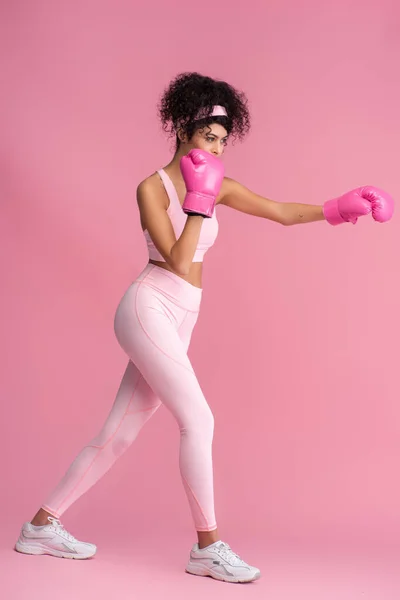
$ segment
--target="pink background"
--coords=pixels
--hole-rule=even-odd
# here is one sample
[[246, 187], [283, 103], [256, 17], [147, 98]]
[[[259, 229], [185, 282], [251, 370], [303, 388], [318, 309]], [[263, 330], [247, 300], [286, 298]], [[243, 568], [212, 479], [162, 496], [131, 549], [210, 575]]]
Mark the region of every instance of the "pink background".
[[[162, 407], [147, 425], [135, 443], [104, 478], [65, 513], [63, 524], [79, 538], [94, 541], [100, 548], [95, 560], [80, 562], [16, 555], [11, 550], [23, 521], [30, 520], [82, 446], [98, 432], [110, 409], [128, 360], [113, 335], [113, 317], [121, 295], [148, 261], [134, 194], [139, 181], [170, 161], [172, 140], [166, 139], [156, 118], [156, 102], [169, 80], [179, 72], [193, 70], [226, 80], [247, 93], [254, 126], [244, 145], [229, 146], [225, 156], [226, 173], [260, 194], [276, 200], [317, 204], [356, 186], [374, 184], [399, 198], [400, 7], [390, 0], [319, 2], [201, 2], [57, 1], [4, 2], [2, 9], [2, 51], [1, 168], [2, 385], [1, 456], [2, 564], [8, 565], [6, 585], [13, 586], [13, 568], [28, 575], [18, 590], [22, 597], [33, 575], [51, 569], [65, 573], [64, 589], [73, 595], [88, 575], [98, 598], [114, 593], [117, 578], [121, 598], [128, 598], [141, 584], [158, 598], [169, 576], [171, 598], [208, 591], [233, 594], [244, 587], [220, 584], [183, 574], [189, 549], [196, 539], [178, 468], [179, 435], [173, 417]], [[243, 558], [261, 569], [263, 578], [253, 586], [263, 598], [352, 598], [399, 598], [400, 581], [388, 558], [398, 561], [400, 528], [399, 281], [399, 218], [383, 225], [365, 217], [355, 226], [331, 227], [323, 222], [288, 228], [220, 207], [220, 238], [205, 259], [203, 307], [189, 353], [215, 416], [214, 452], [216, 509], [220, 534]], [[363, 562], [348, 576], [297, 562], [314, 551], [326, 557], [333, 551], [337, 570], [349, 551], [354, 559], [367, 551], [382, 562], [381, 579]], [[119, 575], [110, 582], [107, 576], [113, 567]]]

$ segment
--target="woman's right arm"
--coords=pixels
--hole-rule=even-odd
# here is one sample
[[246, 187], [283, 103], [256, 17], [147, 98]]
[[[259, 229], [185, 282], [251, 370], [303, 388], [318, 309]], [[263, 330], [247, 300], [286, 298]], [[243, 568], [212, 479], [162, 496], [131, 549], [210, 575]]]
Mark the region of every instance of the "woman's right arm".
[[182, 276], [188, 275], [196, 250], [204, 217], [196, 215], [188, 215], [181, 237], [177, 240], [165, 206], [165, 198], [162, 190], [156, 190], [151, 181], [145, 180], [138, 185], [137, 192], [137, 201], [143, 226], [148, 232], [155, 246], [169, 266], [178, 274]]

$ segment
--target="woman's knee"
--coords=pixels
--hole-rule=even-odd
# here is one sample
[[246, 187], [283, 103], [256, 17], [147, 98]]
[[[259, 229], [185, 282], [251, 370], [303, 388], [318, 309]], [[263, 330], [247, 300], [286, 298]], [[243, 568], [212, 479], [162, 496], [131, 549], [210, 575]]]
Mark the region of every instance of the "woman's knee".
[[214, 416], [209, 406], [207, 405], [199, 409], [190, 411], [189, 415], [185, 419], [185, 420], [180, 426], [180, 430], [182, 434], [190, 434], [199, 437], [213, 438], [215, 421]]
[[99, 449], [100, 450], [107, 450], [107, 452], [111, 453], [116, 457], [121, 456], [133, 442], [137, 436], [137, 431], [133, 428], [128, 429], [122, 426], [117, 428], [105, 426], [91, 441], [88, 445]]

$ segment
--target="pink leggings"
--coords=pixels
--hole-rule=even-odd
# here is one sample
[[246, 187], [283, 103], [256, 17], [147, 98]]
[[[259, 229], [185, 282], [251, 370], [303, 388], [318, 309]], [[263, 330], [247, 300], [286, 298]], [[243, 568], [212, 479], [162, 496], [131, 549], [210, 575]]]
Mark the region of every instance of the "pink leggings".
[[176, 275], [149, 263], [136, 280], [129, 287], [122, 298], [116, 311], [114, 325], [117, 340], [130, 359], [111, 410], [100, 432], [79, 453], [55, 489], [41, 507], [58, 518], [65, 510], [104, 475], [135, 439], [143, 426], [163, 403], [169, 409], [177, 421], [180, 432], [180, 450], [179, 463], [182, 480], [189, 502], [195, 526], [197, 531], [210, 531], [217, 528], [214, 511], [212, 445], [214, 426], [213, 415], [201, 389], [187, 354], [191, 336], [199, 314], [202, 291]]

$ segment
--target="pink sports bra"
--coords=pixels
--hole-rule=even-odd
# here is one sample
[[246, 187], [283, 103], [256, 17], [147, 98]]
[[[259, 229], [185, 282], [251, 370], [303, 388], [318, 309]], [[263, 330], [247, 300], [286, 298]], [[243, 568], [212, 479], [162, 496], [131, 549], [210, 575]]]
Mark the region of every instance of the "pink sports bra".
[[[188, 216], [183, 211], [174, 184], [165, 171], [162, 169], [157, 171], [162, 181], [169, 198], [169, 205], [167, 211], [169, 215], [175, 234], [177, 240], [182, 232]], [[215, 206], [212, 218], [204, 218], [196, 251], [192, 262], [202, 262], [204, 256], [207, 251], [214, 243], [217, 237], [219, 227], [216, 215], [216, 208]], [[155, 246], [147, 230], [143, 231], [147, 244], [150, 259], [157, 261], [166, 262]]]

